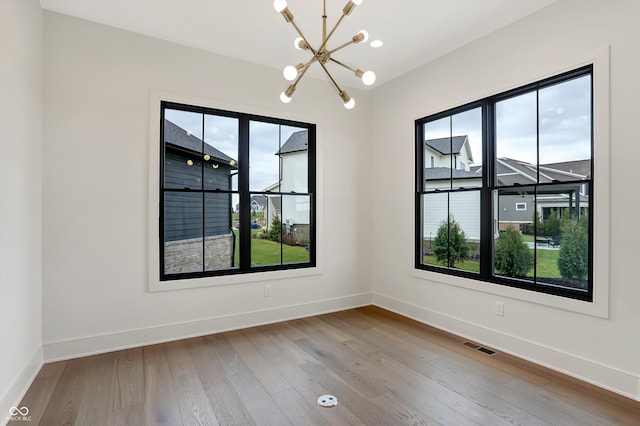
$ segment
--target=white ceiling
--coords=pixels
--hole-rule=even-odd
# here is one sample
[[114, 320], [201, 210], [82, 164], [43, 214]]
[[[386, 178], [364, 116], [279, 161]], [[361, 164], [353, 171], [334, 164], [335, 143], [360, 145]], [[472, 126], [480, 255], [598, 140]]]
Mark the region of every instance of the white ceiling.
[[[297, 35], [293, 27], [274, 11], [272, 0], [40, 0], [41, 6], [45, 9], [228, 56], [276, 68], [307, 61], [311, 53], [293, 49], [293, 41]], [[366, 29], [371, 35], [370, 41], [377, 38], [385, 42], [383, 47], [374, 49], [366, 44], [350, 46], [335, 54], [335, 58], [355, 68], [370, 69], [376, 72], [378, 85], [393, 79], [417, 67], [538, 10], [558, 0], [365, 0], [341, 24], [327, 46], [333, 48], [347, 41], [361, 29]], [[295, 21], [312, 45], [317, 48], [321, 37], [322, 0], [288, 0], [288, 7], [295, 17]], [[332, 27], [341, 14], [347, 0], [327, 0], [328, 27]], [[333, 63], [330, 68], [340, 84], [363, 88], [348, 72], [339, 70]], [[322, 78], [322, 69], [314, 64], [307, 74]]]

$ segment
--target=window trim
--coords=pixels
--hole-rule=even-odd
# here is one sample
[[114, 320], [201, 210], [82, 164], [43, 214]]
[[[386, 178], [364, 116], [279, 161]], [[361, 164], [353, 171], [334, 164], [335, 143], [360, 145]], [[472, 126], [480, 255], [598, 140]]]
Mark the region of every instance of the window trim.
[[277, 114], [272, 110], [267, 110], [250, 105], [236, 104], [232, 102], [178, 94], [162, 91], [150, 90], [149, 139], [148, 232], [147, 256], [148, 274], [148, 292], [166, 291], [241, 284], [322, 275], [321, 254], [322, 243], [316, 238], [321, 232], [323, 222], [321, 213], [322, 203], [320, 195], [322, 191], [321, 172], [317, 166], [321, 160], [321, 152], [316, 150], [314, 167], [310, 166], [308, 172], [315, 180], [315, 189], [313, 199], [315, 210], [315, 217], [312, 221], [315, 228], [315, 261], [313, 265], [306, 263], [289, 268], [274, 268], [266, 265], [249, 273], [220, 274], [165, 280], [160, 280], [160, 261], [159, 257], [160, 245], [159, 231], [161, 226], [159, 210], [160, 202], [160, 142], [161, 103], [165, 102], [188, 105], [197, 105], [208, 109], [224, 111], [242, 111], [241, 115], [294, 123], [313, 123], [315, 127], [316, 146], [321, 134], [322, 119], [308, 114], [301, 115], [284, 110]]
[[[593, 297], [592, 302], [532, 291], [516, 287], [501, 285], [468, 277], [463, 274], [452, 275], [416, 268], [417, 252], [411, 258], [411, 263], [407, 265], [410, 276], [427, 282], [455, 286], [479, 292], [523, 301], [602, 318], [609, 318], [609, 279], [610, 215], [609, 211], [610, 195], [610, 154], [609, 150], [610, 128], [610, 47], [604, 46], [594, 50], [567, 56], [559, 66], [551, 71], [540, 74], [529, 75], [529, 83], [515, 85], [512, 87], [522, 87], [560, 75], [589, 65], [593, 66], [592, 82], [593, 122], [593, 144], [592, 167], [597, 172], [593, 175], [592, 184], [593, 192], [599, 194], [592, 213], [593, 257]], [[417, 218], [421, 215], [416, 201], [414, 222], [416, 225], [415, 236], [421, 232]], [[501, 91], [506, 94], [512, 89]], [[418, 194], [417, 187], [413, 194]], [[424, 117], [434, 115], [427, 113]], [[417, 239], [414, 235], [414, 246]], [[446, 108], [437, 108], [441, 111]]]

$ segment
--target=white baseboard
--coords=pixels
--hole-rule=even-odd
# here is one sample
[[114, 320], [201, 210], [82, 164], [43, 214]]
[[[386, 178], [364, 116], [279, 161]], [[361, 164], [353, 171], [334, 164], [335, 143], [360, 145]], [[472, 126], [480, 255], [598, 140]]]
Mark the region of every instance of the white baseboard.
[[13, 383], [5, 393], [0, 398], [0, 424], [4, 424], [8, 422], [8, 415], [12, 407], [17, 407], [20, 402], [43, 365], [43, 353], [42, 348], [40, 345], [22, 369], [18, 373]]
[[612, 367], [600, 364], [590, 360], [511, 335], [494, 330], [438, 312], [374, 292], [372, 296], [374, 305], [437, 328], [515, 356], [622, 395], [629, 398], [640, 401], [640, 378], [635, 374]]
[[359, 307], [371, 305], [371, 293], [364, 293], [342, 297], [268, 309], [209, 318], [200, 320], [126, 331], [63, 341], [44, 343], [43, 348], [45, 362], [49, 362], [74, 358], [176, 340], [262, 325]]

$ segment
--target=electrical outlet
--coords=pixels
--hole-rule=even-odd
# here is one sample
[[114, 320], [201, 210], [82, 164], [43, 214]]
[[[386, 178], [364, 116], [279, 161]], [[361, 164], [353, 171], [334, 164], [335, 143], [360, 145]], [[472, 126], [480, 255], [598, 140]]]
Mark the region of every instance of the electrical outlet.
[[272, 285], [265, 285], [264, 288], [264, 297], [271, 297], [272, 295]]
[[496, 301], [495, 306], [495, 314], [499, 316], [504, 316], [504, 304], [505, 303]]

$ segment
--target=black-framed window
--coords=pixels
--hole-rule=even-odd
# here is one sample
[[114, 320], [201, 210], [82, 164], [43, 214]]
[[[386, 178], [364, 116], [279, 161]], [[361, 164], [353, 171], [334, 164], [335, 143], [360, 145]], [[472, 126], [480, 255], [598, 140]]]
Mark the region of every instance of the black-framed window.
[[161, 102], [160, 143], [160, 221], [159, 238], [160, 280], [170, 280], [310, 267], [315, 266], [315, 124], [306, 123], [168, 102]]
[[415, 124], [416, 139], [415, 268], [460, 276], [588, 301], [593, 301], [593, 216], [594, 202], [593, 179], [593, 66], [588, 66], [417, 120]]

